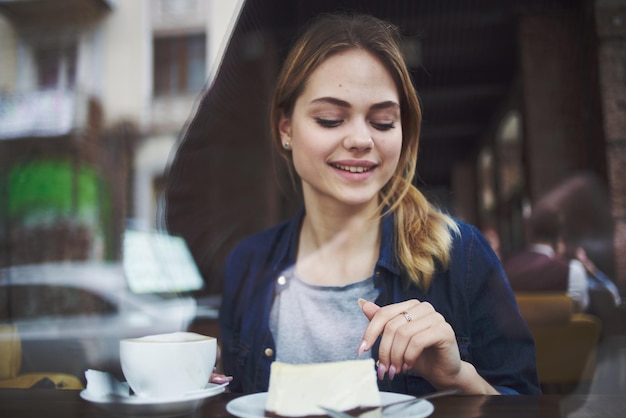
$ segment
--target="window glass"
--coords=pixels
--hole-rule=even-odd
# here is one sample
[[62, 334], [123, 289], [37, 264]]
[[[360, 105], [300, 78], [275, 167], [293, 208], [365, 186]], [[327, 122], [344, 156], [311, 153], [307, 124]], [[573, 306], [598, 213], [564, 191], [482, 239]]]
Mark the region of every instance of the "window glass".
[[168, 37], [159, 37], [154, 40], [154, 91], [156, 95], [173, 95], [197, 92], [202, 88], [206, 74], [206, 34], [195, 34], [191, 35]]
[[38, 48], [35, 53], [35, 57], [37, 69], [37, 83], [40, 88], [62, 88], [73, 87], [75, 84], [77, 56], [77, 49], [75, 44], [67, 46], [46, 46]]
[[[0, 310], [0, 319], [13, 321], [51, 317], [64, 317], [94, 314], [110, 314], [116, 311], [115, 306], [104, 298], [85, 290], [77, 288], [54, 285], [33, 284], [22, 286], [0, 286], [0, 303], [4, 304], [10, 300], [20, 300], [20, 304], [12, 304]], [[8, 291], [12, 293], [9, 299]]]

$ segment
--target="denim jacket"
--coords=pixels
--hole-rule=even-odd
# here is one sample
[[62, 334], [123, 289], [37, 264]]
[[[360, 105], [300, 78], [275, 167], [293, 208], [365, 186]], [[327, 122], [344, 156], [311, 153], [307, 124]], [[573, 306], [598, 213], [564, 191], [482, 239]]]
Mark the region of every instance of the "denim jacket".
[[[476, 228], [457, 220], [461, 234], [454, 234], [448, 271], [439, 269], [434, 276], [430, 288], [425, 291], [414, 285], [409, 285], [394, 254], [394, 221], [391, 215], [383, 219], [379, 258], [375, 266], [374, 281], [380, 293], [376, 303], [381, 306], [412, 299], [429, 302], [445, 318], [455, 332], [461, 358], [473, 365], [481, 376], [503, 394], [540, 394], [536, 369], [534, 342], [524, 321], [520, 315], [514, 296], [499, 261], [486, 240]], [[270, 367], [276, 356], [276, 348], [269, 326], [269, 316], [274, 296], [281, 282], [281, 272], [294, 264], [300, 227], [303, 214], [302, 209], [294, 218], [245, 239], [234, 249], [226, 260], [223, 295], [219, 318], [221, 331], [223, 365], [225, 374], [234, 376], [229, 388], [235, 392], [259, 392], [268, 390]], [[433, 386], [412, 372], [379, 381], [380, 390], [417, 395], [434, 391]], [[371, 351], [375, 361], [378, 357], [378, 340]]]

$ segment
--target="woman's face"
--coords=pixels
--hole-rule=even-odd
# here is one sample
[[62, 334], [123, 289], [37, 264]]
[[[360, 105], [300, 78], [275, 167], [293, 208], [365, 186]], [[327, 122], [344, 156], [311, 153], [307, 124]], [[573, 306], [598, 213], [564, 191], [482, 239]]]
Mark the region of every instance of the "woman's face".
[[312, 73], [303, 92], [296, 101], [291, 117], [282, 117], [279, 126], [282, 143], [289, 143], [295, 168], [302, 181], [304, 196], [306, 204], [378, 205], [378, 193], [394, 173], [401, 153], [402, 133], [398, 90], [391, 76], [379, 60], [369, 53], [358, 49], [351, 49], [332, 56], [325, 61]]

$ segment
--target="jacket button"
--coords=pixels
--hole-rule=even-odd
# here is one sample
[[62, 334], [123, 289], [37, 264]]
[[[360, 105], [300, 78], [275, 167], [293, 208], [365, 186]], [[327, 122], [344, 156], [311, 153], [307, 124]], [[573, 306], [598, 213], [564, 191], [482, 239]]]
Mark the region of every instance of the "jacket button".
[[281, 286], [286, 284], [286, 277], [283, 275], [281, 275], [277, 280], [278, 284], [281, 285]]
[[274, 353], [273, 349], [269, 348], [266, 348], [264, 351], [265, 356], [268, 357], [272, 357]]

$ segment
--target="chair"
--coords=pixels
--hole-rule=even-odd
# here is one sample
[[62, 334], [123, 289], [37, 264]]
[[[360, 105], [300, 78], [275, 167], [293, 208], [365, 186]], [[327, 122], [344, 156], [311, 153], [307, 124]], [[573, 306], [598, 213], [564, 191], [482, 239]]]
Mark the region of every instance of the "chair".
[[70, 389], [84, 389], [83, 384], [78, 378], [70, 374], [58, 373], [30, 373], [20, 374], [22, 350], [20, 337], [16, 326], [8, 324], [0, 324], [0, 388], [30, 388], [34, 387], [45, 388]]
[[535, 340], [538, 372], [540, 383], [545, 393], [553, 393], [566, 394], [579, 387], [588, 387], [593, 379], [596, 365], [596, 347], [601, 333], [602, 323], [598, 318], [592, 315], [576, 312], [574, 301], [564, 293], [538, 292], [517, 292], [515, 295], [521, 314], [526, 321]]

